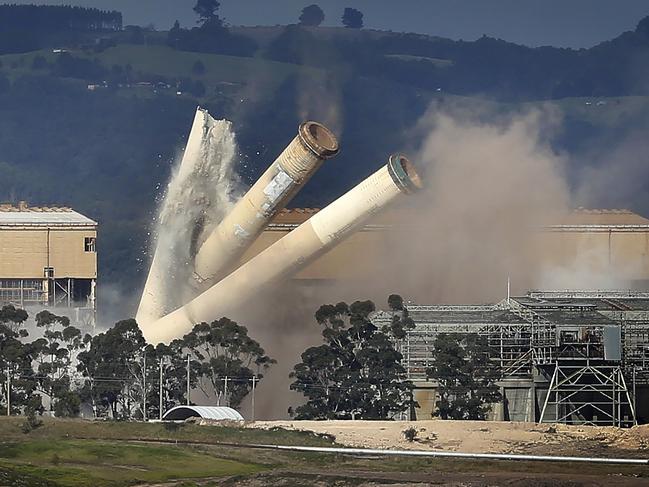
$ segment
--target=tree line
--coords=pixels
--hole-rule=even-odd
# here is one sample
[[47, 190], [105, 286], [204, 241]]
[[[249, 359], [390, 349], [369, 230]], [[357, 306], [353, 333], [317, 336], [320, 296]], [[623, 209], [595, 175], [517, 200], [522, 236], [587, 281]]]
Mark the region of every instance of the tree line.
[[[90, 405], [94, 418], [105, 417], [118, 420], [157, 418], [173, 406], [191, 403], [191, 390], [198, 389], [218, 404], [237, 408], [275, 362], [249, 334], [246, 328], [227, 318], [196, 325], [190, 333], [168, 344], [148, 345], [134, 319], [120, 321], [107, 331], [91, 337], [72, 325], [67, 317], [44, 311], [35, 314], [35, 323], [43, 336], [30, 341], [26, 326], [28, 312], [6, 304], [0, 311], [0, 380], [5, 385], [0, 404], [6, 413], [43, 414], [46, 409], [57, 417], [78, 417], [82, 402]], [[413, 396], [414, 384], [409, 380], [399, 345], [415, 325], [399, 295], [391, 295], [388, 300], [393, 319], [379, 328], [371, 319], [376, 307], [372, 300], [323, 305], [315, 312], [315, 321], [322, 329], [322, 344], [307, 348], [290, 374], [290, 389], [303, 393], [305, 403], [288, 409], [289, 414], [298, 419], [370, 419], [413, 418], [418, 405]], [[492, 403], [501, 399], [496, 382], [500, 377], [500, 369], [490, 360], [488, 346], [481, 337], [440, 334], [434, 343], [431, 366], [427, 371], [428, 378], [438, 382], [438, 398], [434, 414], [442, 419], [486, 419]]]
[[115, 11], [108, 11], [92, 8], [46, 5], [0, 5], [0, 54], [9, 53], [25, 52], [55, 45], [64, 45], [79, 43], [84, 37], [84, 33], [111, 33], [120, 31], [122, 27], [122, 13]]
[[[296, 365], [290, 375], [293, 380], [289, 388], [303, 394], [306, 400], [305, 404], [289, 409], [289, 414], [297, 419], [367, 419], [415, 418], [415, 410], [419, 405], [413, 396], [414, 384], [409, 380], [400, 346], [415, 327], [401, 296], [394, 294], [388, 297], [388, 307], [392, 315], [390, 323], [377, 327], [371, 319], [376, 307], [372, 301], [358, 301], [349, 305], [343, 302], [321, 306], [315, 314], [315, 320], [322, 328], [323, 344], [306, 350], [301, 356], [302, 362]], [[489, 415], [492, 405], [502, 400], [497, 381], [503, 376], [499, 363], [491, 359], [493, 354], [485, 337], [475, 334], [442, 333], [436, 337], [430, 351], [430, 364], [426, 369], [426, 378], [435, 382], [436, 390], [435, 406], [432, 415], [441, 419], [472, 420], [485, 420]]]
[[93, 336], [84, 334], [65, 317], [42, 311], [35, 315], [36, 328], [42, 330], [42, 336], [31, 341], [26, 325], [28, 313], [11, 305], [4, 305], [0, 311], [0, 380], [4, 385], [0, 401], [3, 414], [16, 414], [24, 411], [49, 412], [59, 417], [79, 416], [82, 402], [91, 405], [93, 417], [107, 417], [115, 420], [157, 418], [163, 412], [177, 405], [192, 403], [187, 393], [196, 388], [216, 400], [217, 404], [237, 407], [269, 366], [276, 362], [249, 336], [246, 328], [226, 318], [196, 325], [190, 333], [168, 344], [148, 345], [134, 319], [120, 321], [107, 331]]
[[0, 29], [8, 29], [17, 31], [24, 30], [56, 31], [71, 30], [117, 31], [122, 29], [122, 14], [117, 11], [111, 11], [74, 6], [56, 5], [26, 5], [6, 4], [0, 6]]

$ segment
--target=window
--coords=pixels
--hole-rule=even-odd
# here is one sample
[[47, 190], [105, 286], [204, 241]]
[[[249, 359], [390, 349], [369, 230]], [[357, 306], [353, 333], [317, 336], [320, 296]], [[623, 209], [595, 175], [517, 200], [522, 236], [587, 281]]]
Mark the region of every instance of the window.
[[44, 267], [44, 278], [49, 279], [53, 279], [54, 277], [54, 268], [52, 267]]
[[96, 238], [94, 237], [85, 237], [84, 240], [84, 248], [85, 252], [96, 252]]

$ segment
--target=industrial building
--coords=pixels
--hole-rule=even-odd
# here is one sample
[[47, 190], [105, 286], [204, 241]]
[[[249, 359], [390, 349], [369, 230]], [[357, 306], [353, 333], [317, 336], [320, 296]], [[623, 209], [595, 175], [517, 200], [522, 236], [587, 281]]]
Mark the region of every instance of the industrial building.
[[69, 208], [63, 207], [31, 207], [21, 201], [18, 206], [0, 204], [0, 305], [11, 304], [29, 310], [49, 309], [54, 313], [68, 316], [72, 322], [89, 332], [94, 328], [96, 320], [96, 300], [97, 254], [96, 250], [97, 222]]
[[[415, 397], [421, 407], [417, 411], [418, 419], [429, 419], [436, 403], [436, 382], [427, 378], [426, 369], [430, 366], [435, 338], [441, 333], [478, 334], [486, 337], [490, 348], [490, 358], [500, 364], [503, 377], [499, 383], [504, 401], [493, 408], [493, 419], [499, 420], [628, 426], [649, 421], [647, 414], [649, 403], [649, 293], [626, 291], [533, 291], [522, 297], [509, 297], [493, 305], [422, 306], [407, 305], [408, 312], [416, 325], [399, 344], [408, 376], [416, 385]], [[382, 324], [391, 320], [392, 312], [378, 312], [374, 318], [375, 323]]]
[[[531, 245], [539, 265], [549, 268], [569, 268], [576, 262], [596, 273], [606, 273], [614, 278], [626, 288], [649, 291], [649, 219], [625, 209], [591, 209], [577, 208], [555, 223], [537, 229]], [[382, 237], [382, 233], [397, 226], [401, 228], [417, 224], [417, 215], [402, 211], [388, 210], [375, 218], [356, 233], [326, 254], [297, 273], [293, 278], [303, 280], [341, 280], [375, 275], [379, 256], [388, 255], [391, 241]], [[318, 212], [316, 208], [297, 208], [279, 212], [241, 259], [246, 262]]]

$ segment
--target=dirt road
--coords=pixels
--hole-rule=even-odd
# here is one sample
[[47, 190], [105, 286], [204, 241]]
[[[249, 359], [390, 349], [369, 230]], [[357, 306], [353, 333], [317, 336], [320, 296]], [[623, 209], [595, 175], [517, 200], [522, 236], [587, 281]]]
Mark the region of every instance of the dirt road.
[[[263, 421], [247, 424], [253, 428], [267, 428], [279, 427], [333, 435], [338, 443], [348, 446], [369, 448], [424, 449], [478, 453], [520, 453], [565, 455], [649, 457], [649, 426], [639, 426], [628, 429], [610, 427], [576, 426], [526, 423], [430, 420], [413, 422], [393, 421]], [[417, 430], [416, 441], [408, 442], [402, 432], [411, 427]]]

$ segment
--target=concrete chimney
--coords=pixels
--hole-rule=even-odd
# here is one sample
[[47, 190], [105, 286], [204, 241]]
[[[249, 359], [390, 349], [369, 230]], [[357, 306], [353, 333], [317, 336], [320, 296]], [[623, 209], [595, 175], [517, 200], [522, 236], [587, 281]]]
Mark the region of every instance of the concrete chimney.
[[[177, 292], [169, 282], [169, 271], [161, 260], [158, 249], [162, 243], [158, 241], [151, 264], [136, 316], [136, 321], [141, 324], [151, 323], [163, 316], [168, 312], [169, 303], [171, 299], [171, 293]], [[200, 158], [204, 138], [214, 121], [207, 111], [198, 107], [178, 171], [180, 177], [194, 166], [194, 162]]]
[[213, 321], [223, 316], [234, 317], [233, 313], [255, 299], [264, 289], [281, 279], [293, 275], [360, 228], [368, 219], [385, 207], [401, 194], [409, 194], [422, 187], [422, 182], [414, 167], [405, 156], [396, 154], [390, 157], [388, 164], [242, 266], [227, 277], [182, 307], [149, 326], [142, 326], [143, 334], [149, 343], [169, 342], [189, 332], [196, 323]]
[[338, 152], [338, 142], [332, 132], [317, 122], [309, 121], [300, 125], [297, 136], [293, 140], [228, 214], [223, 219], [199, 249], [195, 257], [195, 270], [196, 287], [202, 291], [233, 271], [239, 258], [261, 233], [272, 217], [286, 205], [322, 164], [325, 159], [335, 156]]

